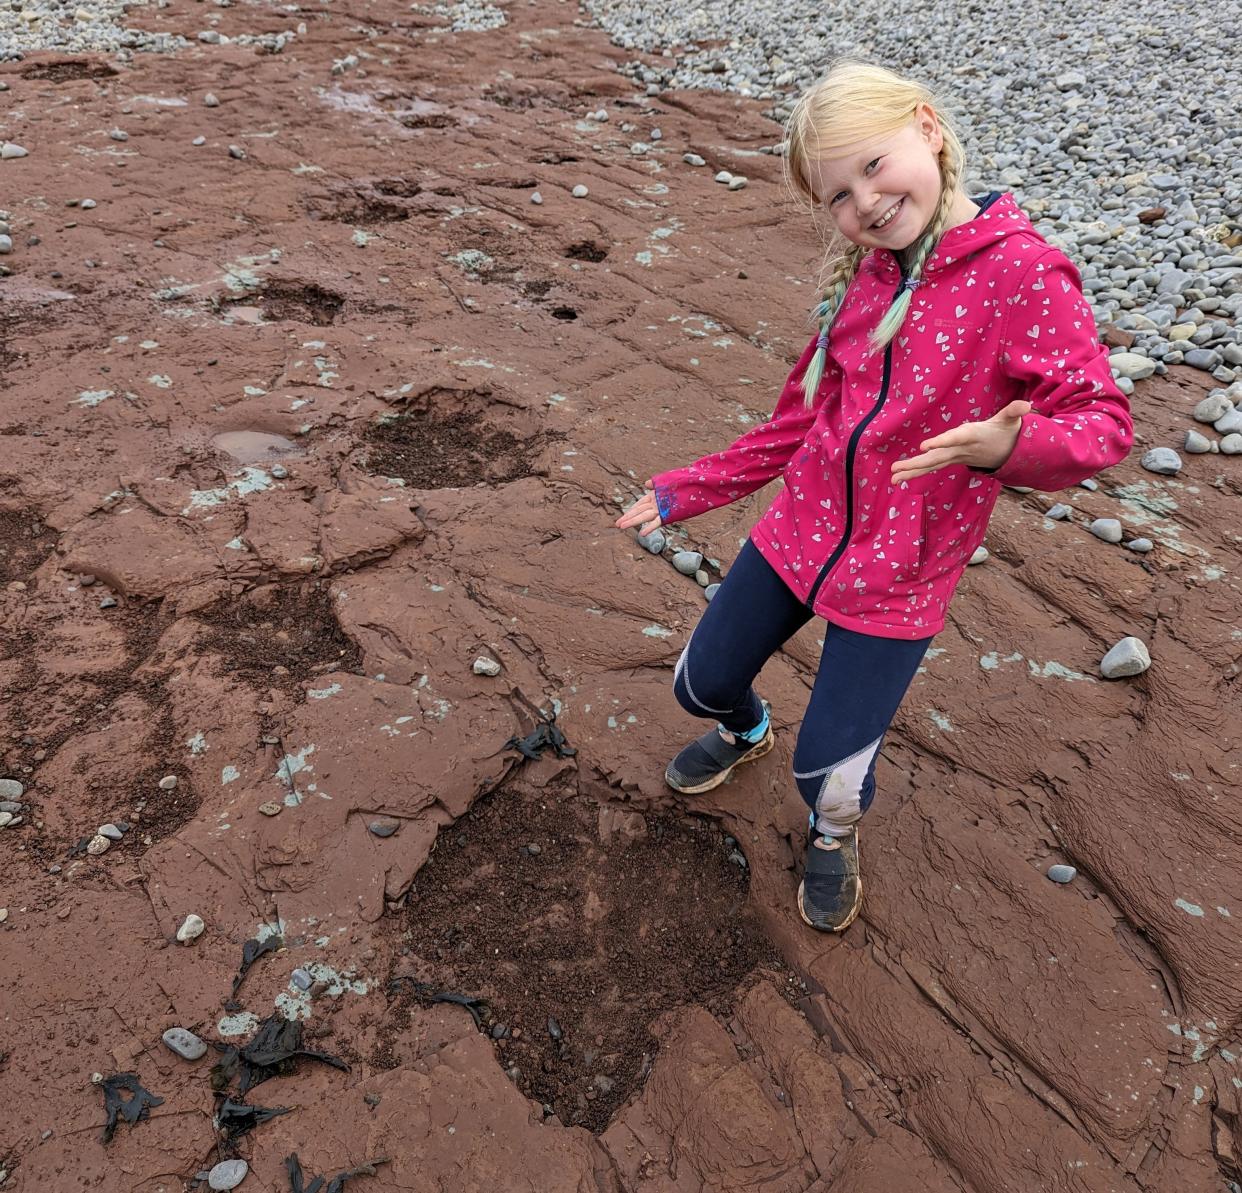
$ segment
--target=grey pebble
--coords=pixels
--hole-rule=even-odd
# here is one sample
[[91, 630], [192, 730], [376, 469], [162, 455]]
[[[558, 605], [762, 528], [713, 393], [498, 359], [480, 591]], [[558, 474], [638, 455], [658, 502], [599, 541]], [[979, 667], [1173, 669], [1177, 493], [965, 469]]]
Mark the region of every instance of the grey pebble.
[[729, 171], [721, 170], [715, 175], [714, 180], [718, 183], [729, 183], [732, 179], [733, 175]]
[[501, 671], [501, 664], [496, 660], [484, 655], [481, 655], [474, 660], [472, 667], [473, 672], [478, 675], [491, 676], [499, 675]]
[[589, 190], [585, 185], [579, 184], [572, 187], [571, 195], [576, 198], [583, 198], [588, 196]]
[[97, 207], [97, 201], [88, 198], [81, 201], [80, 206], [81, 209], [92, 209]]
[[0, 234], [0, 254], [9, 254], [12, 250], [12, 241], [9, 235]]
[[28, 151], [23, 147], [14, 143], [4, 141], [0, 146], [0, 159], [14, 159], [24, 157], [28, 155]]
[[219, 106], [220, 102], [216, 96], [212, 93], [207, 93], [204, 97], [204, 105], [213, 108]]
[[218, 1191], [227, 1191], [235, 1188], [242, 1183], [248, 1172], [248, 1165], [246, 1161], [241, 1159], [221, 1161], [210, 1170], [208, 1178], [208, 1185], [210, 1189]]
[[390, 837], [396, 833], [399, 827], [398, 822], [392, 821], [372, 821], [368, 827], [370, 832], [374, 835], [381, 838], [386, 838]]
[[671, 561], [674, 568], [684, 575], [692, 576], [702, 567], [703, 557], [700, 552], [684, 550], [674, 554]]
[[108, 133], [111, 139], [118, 142], [126, 142], [129, 138], [129, 134], [123, 130], [117, 128]]
[[1192, 429], [1187, 429], [1185, 437], [1184, 450], [1191, 454], [1204, 454], [1211, 452], [1211, 442], [1202, 434]]
[[201, 1058], [207, 1051], [207, 1044], [193, 1033], [183, 1027], [173, 1027], [166, 1030], [162, 1035], [162, 1039], [166, 1046], [178, 1055], [187, 1060], [193, 1061]]
[[[0, 813], [16, 814], [20, 812], [23, 806], [20, 802], [11, 800], [0, 800]], [[7, 780], [3, 782], [11, 782]]]
[[695, 167], [701, 167], [706, 165], [705, 159], [697, 154], [689, 152], [682, 155], [685, 163]]
[[1062, 503], [1057, 503], [1046, 511], [1045, 516], [1050, 519], [1059, 521], [1070, 519], [1072, 514], [1072, 507]]
[[1154, 545], [1151, 539], [1143, 538], [1136, 538], [1124, 544], [1126, 548], [1134, 552], [1142, 554], [1148, 553], [1152, 550]]
[[986, 547], [980, 545], [972, 554], [968, 562], [968, 566], [980, 564], [985, 561], [990, 557], [990, 553]]
[[1203, 398], [1195, 407], [1192, 416], [1196, 421], [1203, 423], [1213, 423], [1233, 408], [1228, 398], [1222, 393], [1214, 393]]
[[743, 176], [733, 176], [728, 183], [728, 190], [735, 191], [742, 189], [747, 186], [748, 182], [747, 178]]
[[1242, 455], [1242, 434], [1235, 432], [1226, 435], [1220, 440], [1219, 447], [1220, 452], [1227, 455]]
[[236, 145], [231, 144], [228, 149], [228, 153], [230, 157], [239, 160], [246, 160], [246, 153], [244, 149]]
[[277, 463], [270, 470], [271, 476], [277, 479], [284, 479], [288, 477], [288, 471], [286, 467]]
[[1099, 487], [1098, 482], [1092, 478], [1087, 478], [1080, 482], [1079, 483], [1081, 487], [1090, 491], [1096, 491]]
[[703, 591], [704, 598], [709, 602], [713, 599], [720, 587], [720, 583], [716, 582], [708, 585]]
[[1214, 428], [1219, 434], [1226, 435], [1233, 433], [1242, 432], [1242, 409], [1232, 409], [1226, 412], [1213, 423]]
[[1123, 535], [1121, 523], [1117, 519], [1097, 518], [1089, 526], [1090, 532], [1098, 538], [1110, 543], [1119, 543], [1122, 539]]
[[107, 596], [100, 601], [99, 607], [101, 610], [115, 607], [119, 604], [115, 597]]
[[162, 777], [159, 781], [158, 786], [161, 790], [170, 791], [176, 788], [178, 780], [176, 775], [169, 775]]
[[1157, 447], [1149, 450], [1142, 455], [1140, 463], [1145, 470], [1161, 475], [1175, 475], [1182, 468], [1182, 462], [1176, 451], [1167, 447]]
[[193, 146], [200, 147], [206, 143], [206, 136], [199, 135], [193, 139], [192, 144]]
[[[24, 787], [19, 781], [9, 778], [0, 779], [0, 798], [7, 800], [18, 800], [24, 793]], [[5, 809], [8, 810], [20, 810], [18, 809]]]
[[1047, 877], [1054, 882], [1064, 884], [1071, 882], [1076, 876], [1077, 872], [1075, 868], [1068, 865], [1057, 864], [1049, 867], [1047, 871]]
[[1100, 664], [1101, 674], [1110, 679], [1127, 677], [1139, 674], [1147, 670], [1151, 664], [1150, 655], [1144, 643], [1136, 637], [1129, 636], [1116, 643], [1106, 654]]
[[290, 980], [291, 984], [301, 991], [309, 991], [314, 982], [313, 976], [306, 970], [302, 968], [298, 968], [292, 972]]
[[555, 1041], [562, 1040], [564, 1033], [562, 1027], [554, 1017], [548, 1015], [547, 1022], [547, 1028], [549, 1036]]
[[541, 205], [543, 202], [543, 198], [540, 192], [536, 190], [531, 195], [530, 200], [533, 205]]
[[638, 541], [647, 551], [653, 554], [661, 554], [666, 546], [666, 538], [661, 530], [657, 529], [644, 536], [640, 535]]
[[106, 823], [98, 828], [98, 835], [102, 836], [112, 841], [120, 841], [123, 837], [123, 832], [116, 824], [110, 823]]
[[702, 587], [706, 587], [710, 581], [709, 573], [705, 569], [700, 569], [695, 572], [695, 581]]

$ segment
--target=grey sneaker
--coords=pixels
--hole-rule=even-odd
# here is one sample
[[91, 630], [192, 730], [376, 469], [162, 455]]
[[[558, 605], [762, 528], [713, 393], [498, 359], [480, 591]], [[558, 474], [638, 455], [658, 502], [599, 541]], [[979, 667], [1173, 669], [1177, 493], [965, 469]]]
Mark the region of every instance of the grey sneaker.
[[820, 931], [842, 932], [854, 921], [860, 909], [862, 898], [862, 884], [859, 869], [858, 836], [856, 828], [847, 838], [824, 837], [812, 829], [808, 839], [804, 878], [798, 890], [798, 908], [803, 922]]
[[735, 735], [732, 743], [725, 739], [718, 727], [714, 727], [682, 749], [666, 767], [665, 778], [669, 786], [683, 794], [699, 794], [715, 788], [725, 781], [736, 766], [763, 756], [774, 747], [774, 733], [770, 722], [766, 733], [758, 743], [752, 744]]

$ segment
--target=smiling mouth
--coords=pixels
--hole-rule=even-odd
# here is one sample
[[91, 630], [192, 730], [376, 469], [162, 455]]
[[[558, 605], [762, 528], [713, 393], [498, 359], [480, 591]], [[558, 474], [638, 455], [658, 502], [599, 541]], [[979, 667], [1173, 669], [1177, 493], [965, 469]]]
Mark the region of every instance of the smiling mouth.
[[894, 220], [904, 204], [904, 198], [891, 207], [881, 218], [871, 225], [872, 230], [878, 230], [885, 227]]

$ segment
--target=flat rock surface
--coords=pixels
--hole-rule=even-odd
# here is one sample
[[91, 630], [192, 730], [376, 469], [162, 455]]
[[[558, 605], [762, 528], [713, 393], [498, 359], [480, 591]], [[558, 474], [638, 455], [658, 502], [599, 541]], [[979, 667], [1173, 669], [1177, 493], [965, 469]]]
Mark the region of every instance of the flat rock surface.
[[[1242, 1178], [1242, 817], [1239, 813], [1239, 463], [1217, 455], [1189, 455], [1175, 478], [1143, 471], [1143, 450], [1178, 445], [1206, 386], [1190, 368], [1136, 383], [1137, 449], [1089, 490], [1001, 495], [984, 565], [970, 570], [887, 741], [861, 846], [868, 891], [861, 920], [841, 940], [811, 934], [794, 911], [805, 814], [788, 772], [820, 644], [812, 624], [764, 670], [778, 744], [769, 759], [690, 804], [663, 786], [665, 760], [701, 728], [672, 699], [672, 668], [705, 604], [701, 587], [668, 564], [674, 550], [701, 551], [717, 580], [773, 491], [670, 531], [661, 557], [611, 525], [648, 475], [722, 446], [766, 414], [804, 340], [819, 249], [780, 187], [779, 130], [754, 102], [707, 92], [644, 98], [615, 69], [621, 53], [552, 0], [509, 6], [503, 28], [454, 34], [432, 8], [379, 0], [304, 8], [171, 2], [125, 19], [190, 42], [174, 55], [33, 55], [0, 66], [5, 135], [30, 151], [0, 166], [14, 245], [0, 292], [0, 773], [22, 782], [23, 822], [3, 828], [0, 1081], [6, 1189], [171, 1192], [224, 1158], [206, 1064], [187, 1065], [159, 1043], [170, 1026], [237, 1046], [277, 1009], [349, 1071], [304, 1059], [250, 1095], [259, 1105], [297, 1107], [240, 1137], [248, 1190], [285, 1190], [285, 1157], [297, 1152], [308, 1181], [384, 1159], [357, 1188], [613, 1192], [1214, 1191]], [[624, 904], [626, 866], [660, 866], [659, 826], [693, 812], [710, 930], [745, 972], [729, 990], [668, 998], [680, 935]], [[132, 1073], [163, 1102], [103, 1144], [104, 1106], [91, 1074]], [[1126, 635], [1142, 638], [1154, 662], [1142, 676], [1105, 682], [1098, 661]], [[512, 748], [551, 713], [574, 754]], [[1155, 544], [1143, 557], [1090, 535], [1096, 517]], [[434, 892], [418, 886], [437, 839], [460, 865]], [[125, 821], [130, 830], [100, 857], [84, 853], [98, 824]], [[246, 942], [280, 937], [235, 986]], [[191, 911], [209, 927], [188, 949], [173, 937]], [[236, 37], [296, 31], [278, 54]], [[611, 923], [642, 939], [642, 952], [611, 947]], [[737, 193], [712, 183], [722, 168], [750, 179]], [[1054, 862], [1078, 868], [1068, 886], [1044, 877]], [[656, 125], [664, 137], [640, 155], [629, 146]], [[502, 664], [497, 677], [472, 672], [480, 653]], [[1058, 499], [1074, 508], [1070, 522], [1042, 517]]]

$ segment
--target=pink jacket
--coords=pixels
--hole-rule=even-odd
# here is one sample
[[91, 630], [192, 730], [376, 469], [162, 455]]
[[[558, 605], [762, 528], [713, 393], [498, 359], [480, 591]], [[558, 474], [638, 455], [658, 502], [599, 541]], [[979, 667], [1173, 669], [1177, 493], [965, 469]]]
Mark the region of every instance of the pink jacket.
[[[652, 478], [661, 519], [666, 525], [730, 504], [783, 473], [785, 484], [752, 532], [751, 540], [800, 600], [831, 623], [874, 636], [909, 639], [929, 637], [943, 628], [947, 606], [965, 566], [983, 538], [1002, 483], [1052, 491], [1072, 485], [1125, 457], [1133, 441], [1128, 401], [1115, 385], [1074, 265], [1037, 233], [1010, 194], [1002, 194], [972, 220], [948, 231], [927, 261], [901, 331], [882, 353], [869, 354], [867, 335], [888, 309], [903, 277], [897, 259], [888, 249], [867, 254], [831, 329], [824, 376], [810, 411], [797, 384], [812, 357], [814, 340], [804, 349], [770, 417], [723, 450]], [[919, 454], [919, 442], [965, 422], [985, 420], [1016, 398], [1033, 403], [1009, 459], [991, 473], [956, 464], [894, 487], [889, 473], [892, 461]]]

